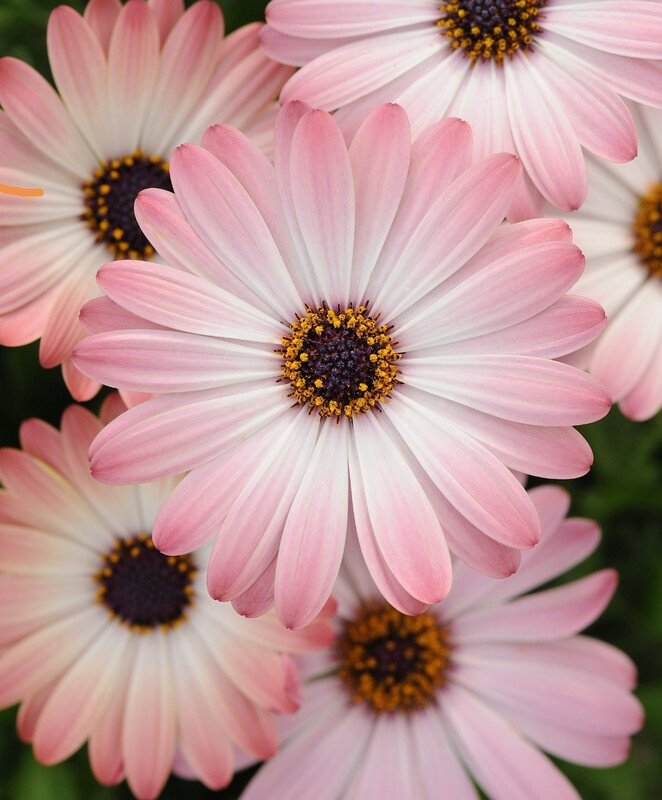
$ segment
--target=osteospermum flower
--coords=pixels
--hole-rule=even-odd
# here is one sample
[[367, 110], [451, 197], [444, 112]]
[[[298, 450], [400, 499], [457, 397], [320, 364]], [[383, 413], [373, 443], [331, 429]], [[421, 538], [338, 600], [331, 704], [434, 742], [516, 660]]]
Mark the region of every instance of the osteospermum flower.
[[587, 258], [586, 270], [575, 289], [596, 299], [604, 306], [609, 318], [608, 327], [597, 341], [573, 357], [573, 362], [585, 366], [607, 386], [624, 414], [635, 420], [643, 420], [655, 415], [662, 405], [662, 111], [640, 107], [633, 111], [637, 124], [641, 146], [638, 158], [630, 164], [616, 165], [590, 159], [589, 164], [589, 192], [584, 207], [568, 219]]
[[491, 800], [580, 800], [576, 790], [539, 748], [565, 760], [596, 767], [614, 766], [627, 758], [631, 737], [642, 725], [642, 709], [631, 691], [635, 683], [635, 667], [622, 652], [594, 638], [576, 635], [600, 614], [616, 588], [616, 572], [606, 569], [560, 587], [521, 596], [583, 560], [596, 546], [600, 535], [592, 520], [564, 519], [568, 504], [567, 494], [555, 487], [534, 488], [530, 495], [543, 520], [543, 539], [533, 551], [524, 554], [518, 574], [498, 583], [457, 563], [453, 588], [447, 599], [417, 617], [406, 617], [385, 603], [365, 572], [359, 556], [349, 550], [336, 587], [338, 606], [336, 643], [322, 654], [301, 657], [305, 676], [302, 706], [296, 714], [282, 720], [283, 747], [252, 781], [240, 800], [295, 797], [304, 800], [346, 800], [364, 798], [435, 800], [479, 800], [471, 776]]
[[[49, 765], [69, 756], [88, 739], [91, 767], [100, 782], [114, 785], [126, 777], [133, 793], [142, 800], [157, 797], [172, 769], [186, 777], [196, 777], [214, 789], [227, 784], [233, 775], [236, 747], [255, 758], [270, 757], [279, 741], [273, 711], [291, 712], [297, 706], [299, 691], [296, 667], [288, 653], [313, 650], [331, 642], [333, 632], [321, 618], [303, 632], [285, 631], [273, 614], [257, 620], [244, 620], [231, 607], [211, 601], [203, 582], [208, 548], [167, 558], [155, 549], [150, 535], [155, 514], [177, 479], [126, 487], [103, 486], [90, 477], [86, 449], [103, 424], [84, 408], [73, 406], [64, 412], [61, 433], [39, 420], [26, 421], [19, 429], [23, 450], [0, 450], [0, 539], [0, 707], [21, 702], [17, 726], [22, 739], [32, 742], [37, 759]], [[110, 400], [102, 415], [107, 423], [115, 400]]]
[[22, 345], [41, 337], [39, 358], [44, 368], [62, 364], [65, 382], [76, 399], [89, 399], [99, 387], [74, 369], [70, 357], [73, 346], [82, 335], [77, 316], [84, 301], [97, 295], [95, 271], [112, 257], [148, 259], [154, 252], [135, 221], [132, 205], [139, 190], [149, 186], [171, 187], [167, 163], [173, 148], [184, 141], [196, 141], [211, 122], [226, 122], [247, 131], [264, 149], [271, 147], [276, 106], [273, 101], [291, 70], [268, 59], [258, 50], [258, 23], [247, 26], [223, 39], [223, 17], [217, 4], [201, 0], [184, 12], [183, 0], [130, 0], [123, 6], [116, 0], [91, 0], [82, 17], [73, 8], [61, 6], [50, 15], [47, 40], [51, 67], [60, 96], [32, 67], [12, 57], [0, 60], [0, 182], [13, 186], [43, 189], [43, 196], [30, 198], [0, 194], [0, 345]]
[[324, 605], [338, 573], [351, 505], [365, 559], [380, 590], [399, 609], [414, 614], [447, 595], [452, 577], [448, 546], [473, 566], [497, 577], [512, 574], [519, 562], [519, 549], [533, 546], [541, 535], [536, 510], [509, 468], [551, 477], [574, 476], [587, 471], [592, 457], [585, 441], [569, 425], [602, 417], [610, 405], [603, 388], [589, 376], [552, 359], [592, 340], [604, 324], [603, 310], [592, 301], [563, 295], [582, 271], [583, 259], [563, 221], [547, 220], [500, 226], [521, 177], [518, 159], [498, 154], [471, 168], [470, 126], [456, 119], [439, 123], [411, 149], [407, 116], [399, 106], [383, 105], [366, 120], [348, 151], [332, 116], [295, 102], [282, 109], [276, 128], [275, 169], [243, 135], [223, 125], [209, 129], [200, 145], [178, 147], [171, 160], [174, 193], [147, 189], [137, 200], [137, 216], [147, 237], [172, 268], [119, 261], [101, 268], [98, 282], [109, 298], [91, 302], [82, 311], [83, 324], [93, 335], [79, 344], [75, 362], [85, 372], [109, 385], [161, 394], [122, 415], [96, 439], [91, 449], [94, 476], [109, 482], [140, 481], [191, 469], [160, 512], [153, 533], [158, 548], [175, 555], [219, 534], [208, 572], [208, 589], [217, 599], [234, 599], [244, 613], [253, 613], [274, 596], [279, 617], [289, 626], [303, 626]]
[[327, 4], [311, 0], [272, 0], [266, 8], [268, 26], [261, 32], [261, 47], [274, 59], [303, 68], [291, 78], [281, 94], [282, 100], [299, 99], [337, 113], [338, 123], [350, 137], [368, 112], [378, 104], [388, 100], [401, 104], [409, 114], [415, 135], [446, 115], [465, 118], [474, 128], [476, 159], [503, 150], [519, 154], [527, 173], [508, 215], [514, 220], [541, 215], [543, 196], [560, 209], [579, 208], [586, 194], [586, 175], [582, 146], [606, 159], [622, 162], [632, 159], [637, 153], [636, 131], [621, 95], [649, 104], [662, 105], [662, 4], [637, 0], [459, 0], [445, 3], [438, 0], [336, 0]]

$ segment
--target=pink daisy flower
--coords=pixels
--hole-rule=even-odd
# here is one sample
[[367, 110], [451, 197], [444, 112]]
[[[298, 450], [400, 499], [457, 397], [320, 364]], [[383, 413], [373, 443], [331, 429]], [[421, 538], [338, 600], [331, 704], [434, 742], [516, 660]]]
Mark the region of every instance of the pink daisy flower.
[[123, 7], [118, 0], [91, 0], [82, 17], [71, 7], [61, 6], [50, 14], [47, 39], [51, 67], [59, 94], [31, 66], [11, 57], [0, 59], [0, 179], [9, 186], [43, 189], [42, 198], [0, 194], [0, 345], [22, 345], [41, 337], [39, 359], [44, 368], [61, 364], [65, 381], [76, 400], [89, 399], [100, 386], [75, 370], [70, 357], [73, 346], [83, 335], [77, 320], [81, 304], [99, 293], [94, 280], [97, 269], [112, 257], [150, 258], [154, 252], [135, 221], [132, 204], [139, 190], [148, 186], [171, 187], [167, 161], [173, 148], [184, 141], [197, 141], [210, 122], [226, 122], [242, 129], [267, 151], [271, 147], [276, 106], [273, 101], [292, 69], [269, 60], [258, 48], [259, 23], [246, 26], [224, 39], [223, 15], [216, 3], [200, 0], [185, 12], [183, 0], [130, 0]]
[[649, 104], [662, 105], [662, 4], [638, 0], [459, 0], [450, 3], [437, 0], [336, 0], [327, 4], [311, 0], [272, 0], [266, 8], [267, 26], [260, 34], [261, 46], [268, 55], [284, 63], [302, 67], [283, 89], [281, 100], [299, 99], [337, 113], [338, 124], [350, 138], [366, 114], [378, 104], [388, 100], [401, 104], [409, 114], [415, 136], [445, 115], [465, 118], [474, 130], [476, 160], [503, 150], [520, 155], [526, 175], [508, 214], [513, 221], [542, 214], [543, 197], [559, 208], [570, 210], [581, 206], [586, 193], [586, 174], [582, 147], [612, 161], [628, 161], [637, 154], [636, 130], [621, 95]]
[[[86, 450], [103, 423], [82, 407], [72, 406], [64, 412], [61, 433], [37, 419], [29, 420], [19, 429], [23, 450], [0, 449], [0, 477], [5, 487], [0, 494], [0, 707], [21, 703], [17, 726], [22, 739], [32, 743], [37, 760], [50, 765], [69, 756], [89, 738], [89, 755], [94, 774], [102, 784], [115, 784], [126, 778], [133, 793], [142, 800], [158, 797], [171, 769], [186, 777], [194, 776], [213, 789], [226, 785], [233, 775], [236, 747], [257, 758], [271, 757], [277, 747], [278, 733], [272, 711], [291, 712], [298, 706], [298, 673], [289, 653], [310, 651], [330, 643], [334, 633], [322, 618], [303, 632], [286, 631], [272, 613], [258, 620], [244, 620], [228, 605], [215, 603], [205, 590], [203, 569], [209, 548], [170, 558], [155, 550], [150, 535], [156, 511], [177, 481], [174, 477], [146, 485], [108, 488], [90, 477]], [[101, 414], [106, 423], [120, 403], [112, 399]]]
[[609, 316], [608, 326], [596, 342], [573, 357], [573, 363], [585, 366], [608, 387], [624, 414], [635, 420], [646, 420], [662, 408], [662, 203], [662, 111], [641, 107], [633, 109], [639, 134], [640, 154], [632, 163], [619, 165], [589, 160], [589, 191], [585, 205], [568, 219], [587, 258], [586, 270], [575, 290], [600, 301]]
[[98, 281], [106, 296], [85, 306], [81, 319], [92, 335], [78, 345], [75, 357], [80, 370], [109, 385], [161, 394], [122, 415], [96, 438], [91, 449], [93, 474], [103, 482], [136, 482], [191, 470], [160, 511], [153, 533], [157, 547], [170, 555], [186, 551], [217, 534], [208, 572], [208, 588], [215, 599], [234, 599], [242, 613], [256, 613], [274, 597], [279, 618], [289, 627], [303, 626], [319, 612], [330, 594], [341, 561], [350, 505], [372, 576], [391, 604], [411, 614], [445, 597], [452, 581], [449, 547], [474, 567], [500, 578], [517, 570], [520, 549], [533, 546], [541, 535], [537, 512], [511, 469], [551, 477], [583, 475], [591, 464], [590, 448], [571, 425], [592, 421], [606, 414], [610, 402], [601, 384], [578, 370], [552, 360], [592, 340], [605, 323], [602, 309], [592, 301], [563, 295], [580, 274], [584, 263], [565, 223], [548, 219], [500, 225], [521, 177], [515, 156], [498, 154], [471, 167], [471, 128], [457, 119], [442, 121], [412, 147], [406, 114], [399, 106], [383, 105], [367, 119], [348, 150], [332, 116], [293, 102], [282, 110], [276, 125], [275, 169], [248, 139], [229, 127], [217, 126], [206, 132], [202, 144], [179, 147], [171, 158], [174, 195], [158, 189], [140, 193], [135, 212], [146, 235], [170, 267], [118, 261], [101, 268]]
[[417, 617], [406, 617], [384, 602], [365, 571], [357, 552], [348, 551], [335, 591], [338, 600], [337, 639], [332, 648], [301, 660], [305, 676], [302, 707], [296, 714], [281, 721], [285, 745], [255, 777], [240, 799], [295, 798], [299, 800], [361, 800], [365, 798], [433, 800], [479, 800], [470, 775], [491, 800], [580, 800], [575, 789], [539, 748], [568, 761], [598, 767], [614, 766], [627, 758], [631, 735], [642, 727], [642, 707], [631, 693], [636, 678], [634, 665], [620, 650], [578, 633], [599, 616], [611, 597], [618, 578], [613, 570], [603, 570], [563, 586], [521, 596], [583, 560], [598, 545], [598, 528], [591, 520], [565, 519], [569, 497], [556, 486], [533, 489], [530, 496], [541, 516], [544, 532], [540, 545], [523, 555], [519, 573], [503, 581], [493, 581], [457, 563], [453, 589], [445, 600]]

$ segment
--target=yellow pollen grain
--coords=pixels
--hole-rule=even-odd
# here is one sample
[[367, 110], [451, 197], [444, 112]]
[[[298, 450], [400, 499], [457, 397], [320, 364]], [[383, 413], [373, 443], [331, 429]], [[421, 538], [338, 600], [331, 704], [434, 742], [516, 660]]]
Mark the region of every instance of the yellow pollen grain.
[[640, 197], [638, 209], [632, 224], [633, 244], [633, 250], [638, 256], [642, 264], [649, 272], [651, 276], [662, 278], [662, 182], [652, 186], [644, 196]]
[[[511, 59], [518, 53], [526, 54], [531, 53], [533, 37], [541, 33], [540, 21], [544, 15], [541, 11], [547, 0], [515, 0], [507, 10], [501, 7], [489, 8], [487, 3], [482, 3], [478, 0], [457, 0], [453, 2], [442, 3], [439, 8], [442, 15], [436, 23], [448, 40], [451, 49], [464, 51], [464, 55], [470, 59], [473, 67], [476, 63], [492, 60], [501, 67], [507, 57]], [[482, 14], [488, 10], [492, 15], [492, 21], [485, 20]]]
[[[318, 307], [306, 306], [306, 315], [298, 316], [290, 325], [290, 335], [281, 338], [281, 346], [277, 351], [282, 357], [281, 380], [289, 383], [291, 388], [290, 395], [296, 404], [308, 406], [322, 417], [350, 419], [371, 409], [378, 408], [380, 403], [387, 399], [395, 385], [399, 382], [397, 361], [402, 357], [396, 350], [387, 326], [379, 324], [377, 317], [371, 317], [367, 305], [334, 309], [323, 305]], [[370, 386], [365, 380], [358, 384], [359, 396], [348, 398], [350, 402], [344, 403], [324, 395], [325, 380], [317, 376], [306, 380], [304, 366], [311, 363], [311, 349], [326, 330], [350, 330], [353, 336], [374, 350], [367, 357], [374, 371]]]
[[444, 684], [450, 651], [447, 632], [430, 611], [414, 617], [407, 616], [385, 604], [364, 605], [352, 621], [348, 621], [337, 642], [336, 649], [339, 662], [338, 676], [354, 703], [366, 703], [375, 712], [414, 712], [436, 702], [436, 693]]

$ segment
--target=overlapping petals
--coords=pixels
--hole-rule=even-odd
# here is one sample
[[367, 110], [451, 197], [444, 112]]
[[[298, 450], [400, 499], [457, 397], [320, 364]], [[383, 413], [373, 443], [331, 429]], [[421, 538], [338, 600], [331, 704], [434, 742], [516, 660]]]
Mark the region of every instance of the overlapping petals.
[[[650, 205], [647, 219], [640, 218], [641, 230], [637, 234], [637, 221], [644, 197], [662, 185], [662, 138], [659, 131], [662, 124], [662, 112], [640, 106], [633, 109], [640, 138], [640, 155], [632, 164], [607, 164], [593, 159], [589, 161], [590, 188], [585, 206], [579, 211], [567, 217], [587, 258], [586, 270], [577, 285], [577, 291], [595, 299], [603, 305], [609, 317], [607, 329], [596, 342], [572, 357], [572, 362], [585, 367], [607, 386], [624, 414], [634, 420], [646, 420], [662, 409], [662, 274], [656, 269], [659, 258], [658, 227], [659, 203]], [[637, 235], [650, 242], [649, 251], [637, 249]]]
[[[479, 58], [475, 65], [458, 43], [458, 33], [437, 24], [445, 7], [434, 0], [377, 3], [372, 0], [344, 0], [323, 4], [308, 0], [271, 0], [266, 9], [267, 26], [260, 35], [263, 50], [278, 61], [302, 67], [288, 82], [281, 95], [283, 102], [298, 99], [334, 112], [343, 131], [350, 139], [367, 113], [384, 101], [398, 102], [408, 111], [415, 137], [441, 118], [455, 115], [469, 121], [474, 131], [476, 159], [504, 150], [519, 154], [527, 173], [508, 211], [511, 220], [540, 216], [544, 198], [562, 210], [576, 209], [583, 202], [587, 187], [582, 147], [612, 161], [628, 161], [638, 153], [634, 122], [621, 96], [657, 106], [662, 105], [662, 10], [657, 2], [601, 0], [584, 3], [556, 0], [538, 3], [537, 30], [530, 32], [530, 50], [523, 45], [501, 61]], [[520, 11], [512, 3], [513, 16]]]
[[[100, 385], [77, 371], [70, 359], [73, 346], [83, 336], [77, 319], [82, 304], [99, 293], [94, 281], [96, 270], [113, 256], [103, 230], [91, 229], [83, 216], [87, 211], [84, 186], [105, 163], [140, 153], [167, 161], [173, 148], [184, 141], [198, 141], [210, 122], [224, 122], [246, 131], [265, 152], [272, 152], [277, 93], [293, 69], [276, 63], [259, 52], [257, 38], [261, 24], [247, 25], [224, 39], [224, 20], [217, 4], [201, 0], [186, 10], [181, 0], [157, 2], [130, 0], [123, 6], [114, 0], [90, 0], [82, 16], [69, 6], [61, 6], [52, 13], [48, 27], [48, 51], [57, 92], [33, 68], [9, 56], [0, 60], [0, 181], [12, 186], [43, 188], [44, 196], [29, 198], [0, 194], [0, 344], [15, 346], [41, 338], [40, 361], [45, 368], [61, 364], [65, 381], [76, 400], [90, 399]], [[129, 218], [133, 199], [126, 200]]]
[[[296, 102], [283, 107], [276, 128], [274, 169], [250, 140], [221, 125], [208, 131], [203, 146], [185, 145], [174, 151], [171, 168], [175, 196], [157, 189], [142, 191], [136, 205], [140, 224], [162, 255], [172, 255], [170, 268], [118, 261], [101, 269], [98, 281], [106, 296], [85, 306], [81, 320], [91, 335], [76, 347], [76, 366], [97, 381], [137, 391], [162, 393], [119, 417], [96, 438], [90, 451], [94, 476], [109, 483], [144, 481], [190, 469], [157, 518], [153, 535], [159, 549], [179, 553], [218, 534], [207, 582], [213, 596], [258, 609], [274, 598], [280, 619], [291, 628], [305, 625], [324, 605], [340, 562], [348, 517], [354, 517], [363, 552], [376, 584], [394, 606], [412, 614], [445, 597], [451, 585], [449, 549], [492, 576], [503, 577], [516, 570], [519, 550], [532, 547], [541, 536], [537, 510], [511, 470], [522, 470], [545, 477], [575, 477], [590, 468], [590, 450], [570, 426], [601, 418], [610, 402], [597, 380], [555, 360], [592, 341], [605, 324], [603, 310], [592, 301], [564, 295], [582, 272], [583, 258], [564, 223], [548, 219], [501, 224], [522, 179], [519, 162], [513, 155], [497, 154], [472, 165], [470, 127], [454, 118], [437, 124], [411, 147], [407, 116], [399, 106], [381, 105], [366, 121], [347, 150], [337, 124], [328, 114]], [[398, 380], [376, 410], [334, 421], [293, 400], [279, 348], [291, 325], [312, 307], [356, 308], [363, 302], [386, 328], [399, 354]]]
[[[117, 543], [128, 539], [138, 545], [139, 534], [149, 536], [158, 508], [178, 480], [172, 477], [146, 485], [111, 487], [100, 484], [90, 476], [86, 450], [103, 423], [82, 407], [72, 406], [63, 414], [62, 433], [36, 419], [21, 426], [22, 450], [2, 449], [0, 457], [0, 571], [0, 707], [21, 703], [17, 725], [22, 739], [32, 743], [37, 760], [50, 765], [68, 757], [88, 739], [92, 769], [100, 783], [116, 784], [126, 778], [133, 793], [142, 800], [158, 797], [171, 771], [197, 778], [215, 790], [232, 780], [237, 752], [262, 760], [275, 752], [279, 737], [272, 711], [291, 712], [299, 705], [299, 676], [289, 654], [313, 651], [329, 643], [334, 634], [322, 616], [303, 632], [285, 631], [272, 613], [259, 620], [244, 620], [229, 606], [212, 602], [204, 586], [204, 567], [210, 548], [195, 551], [191, 556], [199, 575], [192, 575], [190, 603], [176, 623], [138, 629], [112, 611], [100, 592], [99, 574], [113, 562], [104, 559]], [[145, 579], [134, 571], [132, 591], [140, 604], [150, 607], [154, 574], [147, 570]], [[101, 414], [106, 422], [118, 411], [118, 400], [112, 397]], [[131, 589], [125, 582], [124, 598]]]
[[[553, 589], [524, 594], [580, 563], [595, 549], [599, 539], [598, 527], [588, 519], [564, 519], [570, 499], [557, 487], [534, 488], [529, 495], [542, 520], [543, 536], [540, 545], [523, 555], [518, 574], [497, 582], [457, 563], [452, 590], [446, 599], [427, 611], [446, 632], [448, 652], [443, 683], [427, 706], [413, 711], [375, 712], [367, 702], [352, 697], [339, 671], [347, 666], [338, 647], [301, 659], [305, 677], [302, 710], [281, 722], [285, 740], [281, 751], [256, 774], [241, 800], [260, 800], [268, 796], [295, 796], [305, 800], [346, 800], [377, 796], [395, 800], [409, 796], [429, 800], [445, 795], [456, 800], [477, 800], [474, 780], [491, 800], [578, 800], [578, 793], [542, 750], [562, 759], [595, 767], [613, 766], [627, 758], [631, 737], [642, 725], [642, 708], [631, 692], [635, 683], [635, 667], [621, 651], [579, 632], [597, 618], [611, 598], [616, 585], [616, 573], [608, 569]], [[335, 590], [338, 601], [337, 629], [341, 639], [348, 625], [383, 602], [364, 569], [352, 528], [346, 556]], [[401, 680], [416, 661], [407, 660], [403, 646], [396, 673]]]

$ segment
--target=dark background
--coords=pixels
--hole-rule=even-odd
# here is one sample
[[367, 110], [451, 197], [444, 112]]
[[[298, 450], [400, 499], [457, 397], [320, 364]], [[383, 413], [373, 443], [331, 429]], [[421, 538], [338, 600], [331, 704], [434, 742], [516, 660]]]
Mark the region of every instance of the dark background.
[[[559, 763], [585, 800], [656, 800], [662, 796], [662, 414], [647, 423], [631, 423], [614, 408], [606, 419], [582, 430], [594, 449], [596, 465], [587, 477], [566, 484], [572, 495], [572, 515], [595, 518], [603, 528], [603, 541], [596, 554], [572, 573], [572, 578], [609, 565], [620, 572], [620, 585], [610, 607], [589, 632], [625, 650], [638, 665], [640, 680], [638, 694], [648, 713], [645, 728], [634, 740], [630, 761], [617, 768], [597, 770]], [[132, 796], [125, 784], [111, 788], [99, 786], [90, 773], [85, 747], [67, 762], [46, 768], [34, 761], [30, 747], [19, 742], [14, 729], [16, 709], [0, 711], [0, 800], [123, 800]], [[0, 348], [0, 445], [18, 446], [17, 429], [23, 420], [36, 415], [58, 426], [62, 410], [71, 402], [58, 368], [46, 371], [39, 367], [37, 343], [19, 349]], [[57, 3], [46, 0], [0, 0], [0, 56], [12, 55], [30, 63], [50, 78], [45, 46], [47, 16]], [[250, 772], [239, 774], [227, 789], [213, 793], [200, 784], [172, 778], [161, 795], [164, 800], [199, 799], [236, 800], [250, 776]], [[265, 3], [260, 0], [220, 0], [228, 32], [250, 21], [263, 19]], [[82, 11], [84, 4], [75, 0], [69, 4]], [[100, 402], [98, 398], [87, 405], [96, 411]]]

